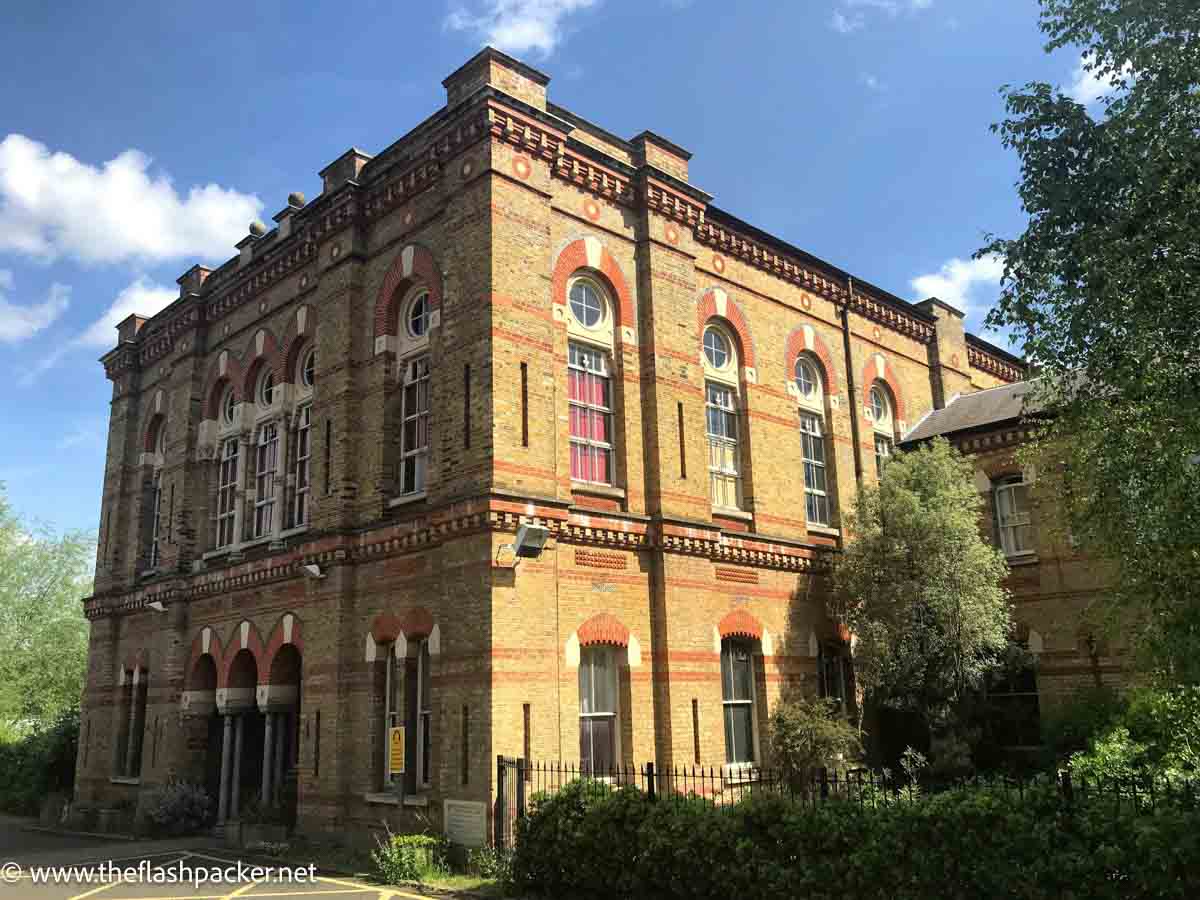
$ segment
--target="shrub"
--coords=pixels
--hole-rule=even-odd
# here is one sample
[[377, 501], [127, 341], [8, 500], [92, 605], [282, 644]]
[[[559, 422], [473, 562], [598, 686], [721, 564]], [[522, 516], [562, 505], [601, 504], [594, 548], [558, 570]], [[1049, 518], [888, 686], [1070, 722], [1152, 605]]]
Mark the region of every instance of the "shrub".
[[69, 710], [61, 715], [50, 727], [36, 730], [18, 740], [0, 743], [0, 810], [25, 815], [37, 814], [43, 798], [54, 791], [71, 796], [73, 790], [75, 766], [79, 734], [78, 710]]
[[1175, 687], [1171, 688], [1140, 688], [1129, 693], [1115, 714], [1086, 741], [1086, 749], [1075, 753], [1070, 758], [1071, 771], [1076, 775], [1097, 780], [1125, 780], [1137, 777], [1194, 778], [1200, 770], [1200, 687]]
[[467, 864], [468, 870], [482, 878], [493, 879], [504, 885], [511, 883], [511, 852], [485, 846], [471, 849], [467, 853]]
[[212, 810], [212, 801], [206, 791], [199, 785], [184, 781], [175, 781], [152, 792], [146, 802], [146, 817], [159, 833], [171, 836], [180, 836], [198, 833], [208, 824]]
[[974, 788], [917, 796], [909, 802], [872, 807], [848, 802], [802, 803], [771, 793], [754, 794], [732, 807], [717, 808], [700, 798], [663, 795], [652, 802], [633, 789], [600, 792], [571, 785], [565, 802], [543, 801], [520, 828], [513, 860], [514, 888], [555, 898], [645, 897], [699, 900], [745, 896], [769, 900], [854, 898], [1017, 897], [1032, 900], [1070, 896], [1096, 898], [1185, 898], [1200, 890], [1200, 810], [1165, 805], [1153, 813], [1100, 801], [1064, 806], [1054, 786], [1033, 787], [1022, 793]]
[[446, 844], [442, 838], [429, 835], [396, 835], [389, 832], [386, 840], [377, 839], [378, 849], [371, 853], [378, 877], [386, 883], [393, 884], [422, 881], [429, 875], [445, 870]]
[[784, 700], [776, 705], [770, 716], [769, 725], [769, 744], [771, 757], [788, 782], [798, 788], [806, 784], [813, 769], [824, 766], [834, 766], [858, 755], [862, 749], [858, 731], [842, 716], [836, 703], [828, 700], [801, 696]]

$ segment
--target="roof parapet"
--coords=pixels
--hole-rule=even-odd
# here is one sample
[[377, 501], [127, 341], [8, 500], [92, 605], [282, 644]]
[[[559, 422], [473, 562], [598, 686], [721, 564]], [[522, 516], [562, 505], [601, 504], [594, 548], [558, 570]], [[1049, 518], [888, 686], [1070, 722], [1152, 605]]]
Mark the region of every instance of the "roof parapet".
[[350, 181], [355, 181], [362, 169], [373, 157], [357, 148], [352, 147], [320, 171], [318, 175], [322, 180], [322, 193], [330, 193]]

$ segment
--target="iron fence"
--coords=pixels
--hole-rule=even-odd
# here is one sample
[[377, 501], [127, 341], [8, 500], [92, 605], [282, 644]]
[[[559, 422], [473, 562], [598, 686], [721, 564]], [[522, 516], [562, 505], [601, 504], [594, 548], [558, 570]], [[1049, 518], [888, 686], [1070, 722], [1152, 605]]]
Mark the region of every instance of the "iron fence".
[[569, 784], [581, 780], [602, 790], [634, 787], [651, 800], [701, 802], [720, 808], [732, 806], [755, 794], [772, 794], [809, 806], [834, 801], [847, 801], [875, 807], [914, 800], [921, 794], [957, 789], [996, 791], [1020, 802], [1033, 795], [1044, 796], [1050, 788], [1064, 805], [1109, 799], [1114, 814], [1150, 810], [1165, 802], [1195, 805], [1200, 799], [1200, 784], [1192, 780], [1154, 776], [1096, 780], [1072, 775], [1069, 770], [1033, 776], [980, 775], [950, 780], [922, 779], [918, 784], [904, 776], [862, 768], [816, 769], [801, 778], [773, 768], [748, 765], [713, 767], [687, 766], [659, 767], [654, 763], [597, 770], [571, 763], [531, 761], [501, 756], [497, 760], [497, 795], [494, 819], [494, 842], [500, 848], [513, 846], [518, 821], [528, 814], [535, 799], [553, 795]]

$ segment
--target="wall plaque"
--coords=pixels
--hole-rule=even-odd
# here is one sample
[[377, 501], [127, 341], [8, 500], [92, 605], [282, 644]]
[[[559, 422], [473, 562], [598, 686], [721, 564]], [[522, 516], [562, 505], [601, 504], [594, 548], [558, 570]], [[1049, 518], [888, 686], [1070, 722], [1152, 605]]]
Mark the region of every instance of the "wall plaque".
[[486, 843], [487, 831], [487, 805], [481, 802], [446, 799], [444, 803], [444, 831], [448, 841], [470, 848], [481, 847]]

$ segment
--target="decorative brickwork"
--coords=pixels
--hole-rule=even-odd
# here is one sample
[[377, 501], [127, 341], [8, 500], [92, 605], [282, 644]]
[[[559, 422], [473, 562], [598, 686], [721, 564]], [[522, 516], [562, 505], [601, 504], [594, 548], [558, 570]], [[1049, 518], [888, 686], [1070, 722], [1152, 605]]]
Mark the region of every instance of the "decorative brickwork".
[[763, 633], [762, 623], [744, 609], [737, 609], [730, 612], [722, 618], [718, 626], [718, 632], [722, 638], [735, 637], [744, 637], [756, 640], [761, 640]]
[[734, 569], [722, 567], [715, 567], [715, 577], [719, 580], [749, 584], [759, 584], [759, 575], [756, 571], [741, 569]]
[[630, 632], [628, 628], [612, 615], [605, 613], [601, 613], [589, 619], [580, 626], [577, 631], [580, 646], [604, 644], [627, 647], [629, 643]]
[[628, 560], [625, 555], [580, 549], [576, 549], [574, 555], [575, 565], [601, 569], [622, 570], [627, 568]]

